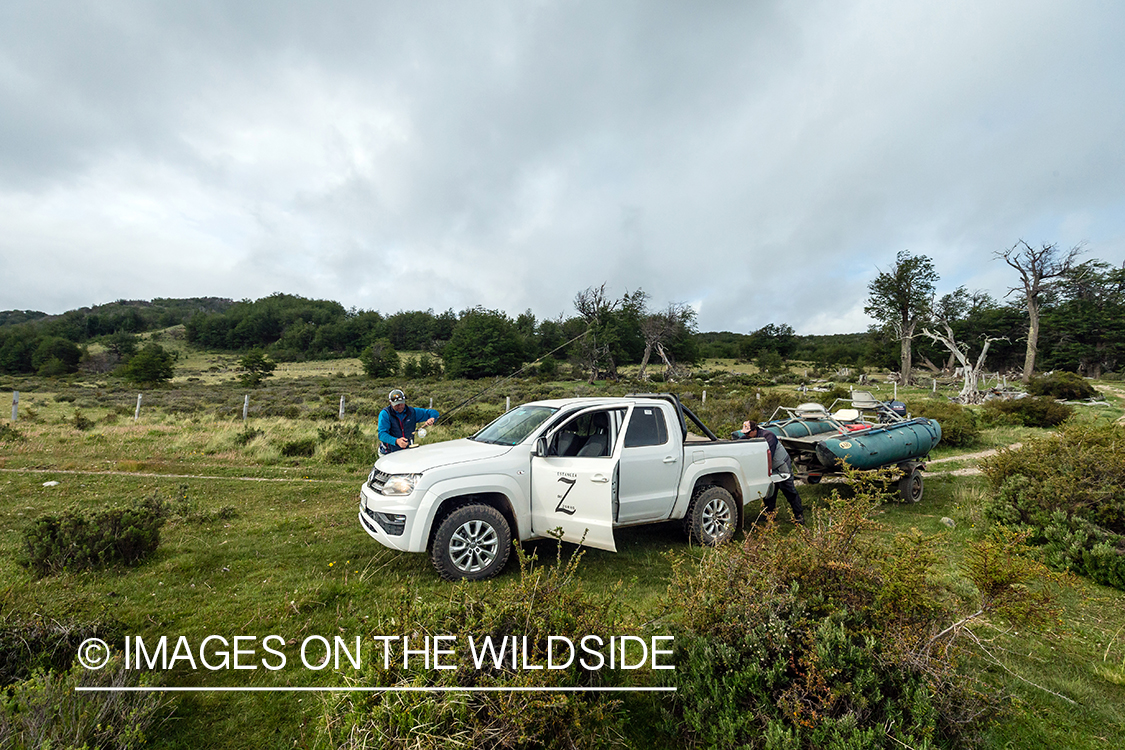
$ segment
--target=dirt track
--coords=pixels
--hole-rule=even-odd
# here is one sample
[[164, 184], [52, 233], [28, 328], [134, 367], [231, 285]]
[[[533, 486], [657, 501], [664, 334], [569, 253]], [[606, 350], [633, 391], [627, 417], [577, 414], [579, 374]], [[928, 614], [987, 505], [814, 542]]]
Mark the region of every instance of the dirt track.
[[112, 471], [100, 470], [75, 470], [20, 468], [16, 469], [0, 468], [0, 472], [29, 474], [90, 475], [120, 476], [171, 479], [195, 479], [291, 483], [295, 482], [312, 483], [355, 483], [356, 479], [317, 479], [295, 478], [275, 478], [199, 475], [169, 474], [145, 472]]

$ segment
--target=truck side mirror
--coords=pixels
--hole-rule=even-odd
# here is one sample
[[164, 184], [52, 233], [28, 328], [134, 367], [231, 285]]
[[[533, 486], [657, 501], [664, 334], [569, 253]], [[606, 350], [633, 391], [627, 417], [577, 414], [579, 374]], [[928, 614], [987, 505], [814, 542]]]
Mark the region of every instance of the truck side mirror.
[[544, 436], [537, 439], [535, 446], [535, 455], [540, 457], [547, 456], [547, 440]]

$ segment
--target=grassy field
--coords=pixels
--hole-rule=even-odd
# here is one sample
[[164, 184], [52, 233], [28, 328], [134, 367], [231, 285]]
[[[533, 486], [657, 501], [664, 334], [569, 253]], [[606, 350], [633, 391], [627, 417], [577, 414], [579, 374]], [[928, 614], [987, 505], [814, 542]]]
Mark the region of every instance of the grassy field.
[[[369, 539], [356, 521], [358, 490], [374, 457], [374, 418], [393, 382], [363, 379], [354, 360], [282, 366], [266, 387], [251, 392], [250, 418], [241, 420], [245, 390], [233, 383], [232, 359], [197, 353], [183, 356], [171, 387], [143, 393], [140, 415], [134, 420], [137, 390], [106, 379], [80, 378], [65, 382], [32, 378], [0, 382], [0, 389], [20, 391], [20, 417], [0, 444], [0, 618], [44, 616], [60, 621], [109, 622], [123, 635], [187, 637], [197, 642], [207, 635], [283, 636], [290, 665], [280, 670], [173, 670], [164, 677], [171, 686], [341, 686], [347, 670], [299, 668], [295, 646], [311, 634], [333, 638], [396, 632], [396, 613], [404, 599], [448, 599], [456, 588], [439, 580], [425, 556], [390, 552]], [[993, 748], [1125, 747], [1125, 593], [1076, 580], [1065, 595], [1063, 618], [1041, 634], [996, 631], [979, 669], [1012, 700], [982, 746]], [[181, 509], [165, 526], [156, 556], [137, 568], [63, 573], [37, 579], [17, 562], [24, 527], [34, 518], [69, 507], [105, 508], [157, 493]], [[315, 693], [179, 693], [152, 747], [222, 747], [303, 747], [316, 745], [324, 706]], [[916, 505], [887, 504], [878, 515], [888, 532], [913, 529], [942, 538], [946, 553], [940, 574], [955, 593], [972, 587], [958, 569], [963, 548], [980, 528], [984, 480], [945, 472], [974, 467], [974, 459], [956, 457], [1025, 440], [1039, 430], [1005, 427], [985, 431], [978, 446], [956, 450], [939, 447], [933, 457], [956, 459], [931, 466], [924, 500]], [[687, 546], [677, 523], [618, 531], [618, 554], [587, 550], [579, 572], [584, 583], [599, 590], [620, 582], [634, 625], [660, 620], [673, 555], [703, 554]], [[632, 390], [626, 385], [512, 381], [462, 410], [463, 418], [432, 430], [426, 441], [461, 437], [503, 410], [505, 396], [515, 403], [529, 398]], [[695, 384], [681, 390], [717, 432], [740, 420], [756, 389]], [[406, 385], [413, 402], [447, 411], [489, 384], [430, 381]], [[1113, 394], [1105, 407], [1084, 407], [1081, 419], [1118, 419], [1124, 400]], [[812, 515], [837, 484], [800, 487]], [[472, 584], [489, 590], [515, 574], [512, 565], [499, 580]], [[553, 560], [553, 544], [527, 545]], [[286, 455], [287, 446], [304, 443], [302, 455]], [[342, 423], [337, 417], [341, 394], [348, 410]], [[634, 745], [645, 747], [645, 731], [635, 731]]]

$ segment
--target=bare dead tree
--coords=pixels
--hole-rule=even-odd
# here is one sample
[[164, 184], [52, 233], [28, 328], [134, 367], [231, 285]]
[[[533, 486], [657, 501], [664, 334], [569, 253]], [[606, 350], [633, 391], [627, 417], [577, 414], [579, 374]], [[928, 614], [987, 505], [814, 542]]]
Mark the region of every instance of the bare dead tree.
[[945, 346], [961, 365], [964, 377], [964, 382], [959, 397], [963, 400], [973, 398], [978, 391], [979, 376], [983, 369], [991, 342], [1002, 340], [1009, 340], [1005, 337], [984, 337], [983, 346], [974, 364], [969, 361], [968, 347], [958, 343], [949, 322], [943, 319], [938, 321], [945, 332], [934, 332], [929, 327], [922, 328], [922, 334], [934, 341]]
[[994, 255], [1001, 258], [1020, 274], [1021, 286], [1010, 287], [1008, 294], [1018, 291], [1023, 293], [1029, 320], [1026, 355], [1022, 377], [1023, 382], [1028, 382], [1034, 372], [1037, 354], [1041, 297], [1055, 283], [1050, 281], [1066, 274], [1084, 249], [1082, 244], [1076, 245], [1067, 251], [1061, 250], [1056, 243], [1049, 244], [1045, 243], [1037, 250], [1021, 239], [1014, 246], [1002, 251], [996, 251]]
[[641, 380], [648, 380], [646, 369], [654, 349], [665, 365], [665, 380], [671, 381], [678, 377], [679, 372], [672, 358], [665, 349], [664, 344], [672, 339], [679, 330], [692, 325], [695, 317], [695, 311], [684, 303], [671, 303], [665, 311], [646, 316], [641, 323], [641, 331], [645, 341], [645, 349], [640, 367], [639, 376]]

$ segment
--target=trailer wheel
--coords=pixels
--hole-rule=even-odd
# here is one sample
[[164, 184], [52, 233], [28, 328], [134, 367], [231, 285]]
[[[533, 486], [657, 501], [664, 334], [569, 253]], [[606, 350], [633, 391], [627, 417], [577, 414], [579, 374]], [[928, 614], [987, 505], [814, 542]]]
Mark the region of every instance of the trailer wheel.
[[726, 489], [715, 484], [699, 487], [695, 492], [687, 513], [685, 526], [690, 538], [702, 546], [716, 546], [730, 540], [737, 531], [738, 521], [738, 509], [734, 499]]
[[459, 580], [482, 580], [497, 575], [506, 565], [511, 545], [511, 532], [507, 521], [501, 513], [494, 508], [481, 504], [470, 504], [456, 509], [442, 520], [434, 536], [430, 551], [431, 561], [443, 579], [452, 581]]
[[808, 475], [805, 480], [807, 484], [814, 485], [820, 483], [822, 476], [820, 475]]
[[922, 500], [924, 487], [923, 478], [920, 469], [916, 466], [909, 467], [904, 467], [905, 475], [899, 481], [899, 494], [903, 501], [912, 504]]

